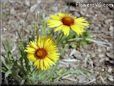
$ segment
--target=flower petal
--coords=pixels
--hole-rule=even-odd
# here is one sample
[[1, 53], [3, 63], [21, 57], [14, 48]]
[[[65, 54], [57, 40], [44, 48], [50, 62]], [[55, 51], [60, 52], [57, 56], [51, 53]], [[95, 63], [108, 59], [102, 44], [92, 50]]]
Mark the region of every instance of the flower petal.
[[44, 42], [45, 38], [43, 37], [41, 38], [40, 36], [37, 41], [37, 44], [39, 48], [43, 48], [44, 44]]
[[56, 30], [54, 30], [55, 32], [63, 29], [63, 25], [60, 26], [54, 29]]
[[34, 63], [34, 65], [38, 68], [40, 68], [40, 60], [36, 60]]
[[80, 27], [82, 26], [73, 25], [72, 24], [71, 29], [77, 33], [77, 35], [82, 35], [83, 31], [84, 33], [84, 28]]
[[30, 47], [27, 47], [25, 51], [28, 53], [34, 53], [35, 51], [35, 49]]
[[48, 26], [51, 28], [60, 26], [61, 24], [62, 26], [62, 22], [57, 20], [48, 20], [47, 23], [48, 21]]
[[32, 62], [36, 61], [36, 59], [34, 55], [35, 54], [27, 54], [27, 58], [31, 61], [34, 61]]
[[84, 29], [86, 27], [89, 26], [89, 23], [82, 17], [78, 18], [75, 19], [76, 25], [83, 26]]
[[36, 49], [38, 48], [35, 42], [33, 41], [31, 41], [30, 44], [30, 46]]
[[57, 13], [58, 16], [61, 17], [65, 16], [65, 14], [63, 13]]
[[40, 60], [40, 69], [42, 70], [46, 69], [45, 68], [43, 60]]
[[50, 66], [55, 64], [53, 61], [48, 58], [45, 58], [46, 62], [47, 60], [48, 65], [50, 65]]
[[62, 18], [56, 15], [51, 15], [50, 18], [54, 20], [60, 20]]
[[64, 35], [68, 36], [70, 31], [70, 27], [64, 25], [62, 30], [64, 34]]

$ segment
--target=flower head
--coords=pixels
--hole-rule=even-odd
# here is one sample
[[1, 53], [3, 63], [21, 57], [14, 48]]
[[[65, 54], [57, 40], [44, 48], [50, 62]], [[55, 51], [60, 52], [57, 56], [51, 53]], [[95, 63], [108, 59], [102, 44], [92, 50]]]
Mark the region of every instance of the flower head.
[[77, 33], [77, 35], [82, 35], [82, 34], [85, 30], [86, 27], [90, 25], [89, 24], [83, 17], [78, 18], [71, 16], [73, 15], [61, 13], [58, 13], [54, 15], [51, 15], [49, 20], [47, 22], [49, 27], [51, 28], [55, 28], [55, 31], [61, 31], [59, 30], [63, 31], [64, 35], [68, 36], [70, 31], [70, 29], [71, 29]]
[[27, 57], [30, 61], [34, 62], [34, 64], [38, 69], [45, 70], [49, 69], [50, 67], [56, 63], [59, 58], [59, 55], [58, 50], [55, 44], [52, 40], [51, 38], [43, 37], [39, 37], [37, 40], [33, 41], [30, 42], [28, 46], [27, 46], [25, 51], [27, 52]]

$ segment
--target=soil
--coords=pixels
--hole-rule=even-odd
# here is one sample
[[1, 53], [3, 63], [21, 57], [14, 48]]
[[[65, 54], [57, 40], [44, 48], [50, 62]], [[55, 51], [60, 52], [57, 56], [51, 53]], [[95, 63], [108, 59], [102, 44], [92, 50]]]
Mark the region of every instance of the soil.
[[[66, 51], [65, 55], [61, 61], [60, 62], [60, 67], [66, 67], [66, 68], [70, 67], [70, 69], [79, 67], [84, 68], [90, 71], [91, 73], [89, 77], [86, 77], [82, 75], [77, 76], [73, 75], [70, 75], [64, 78], [64, 77], [59, 81], [62, 83], [76, 83], [81, 84], [79, 83], [88, 84], [114, 84], [114, 54], [113, 50], [114, 38], [113, 34], [114, 26], [114, 6], [103, 6], [103, 2], [100, 6], [81, 6], [81, 4], [76, 5], [75, 6], [76, 2], [67, 2], [67, 0], [1, 0], [2, 10], [1, 18], [2, 20], [2, 24], [1, 29], [2, 33], [1, 35], [2, 41], [9, 39], [14, 47], [14, 51], [16, 51], [16, 43], [18, 39], [17, 31], [19, 32], [24, 39], [26, 39], [26, 36], [29, 35], [29, 31], [34, 23], [39, 23], [40, 25], [40, 20], [37, 15], [41, 13], [43, 13], [43, 17], [47, 17], [51, 14], [53, 14], [59, 12], [68, 12], [78, 17], [85, 17], [91, 24], [89, 28], [88, 29], [91, 33], [94, 41], [90, 44], [82, 47], [81, 46], [79, 50], [74, 49], [70, 49]], [[1, 47], [1, 51], [4, 52], [3, 47]], [[70, 62], [68, 61], [73, 60]]]

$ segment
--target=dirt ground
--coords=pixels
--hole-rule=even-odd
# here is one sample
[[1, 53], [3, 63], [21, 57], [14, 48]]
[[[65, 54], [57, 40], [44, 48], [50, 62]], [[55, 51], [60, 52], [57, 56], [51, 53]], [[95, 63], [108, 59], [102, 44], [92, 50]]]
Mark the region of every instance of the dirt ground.
[[[87, 6], [83, 6], [80, 4], [76, 5], [75, 0], [73, 2], [69, 0], [1, 0], [2, 4], [2, 15], [1, 13], [2, 24], [1, 29], [2, 33], [1, 35], [2, 41], [9, 39], [14, 47], [13, 51], [16, 51], [16, 43], [18, 39], [17, 32], [16, 34], [17, 30], [25, 39], [28, 34], [29, 36], [28, 32], [32, 27], [33, 29], [32, 24], [40, 22], [37, 16], [38, 14], [43, 13], [45, 18], [46, 17], [47, 17], [51, 14], [59, 12], [68, 12], [78, 17], [82, 16], [86, 18], [91, 24], [89, 28], [87, 29], [91, 32], [93, 39], [93, 43], [90, 44], [80, 48], [80, 50], [70, 49], [66, 51], [65, 55], [61, 61], [59, 66], [61, 67], [65, 67], [70, 69], [74, 68], [74, 69], [78, 67], [83, 68], [90, 71], [90, 73], [88, 77], [83, 75], [79, 75], [77, 76], [73, 75], [69, 75], [64, 77], [59, 81], [62, 83], [71, 83], [96, 84], [114, 84], [114, 59], [113, 46], [114, 38], [113, 34], [114, 26], [114, 6], [110, 5], [103, 6], [103, 3], [98, 6]], [[4, 51], [1, 47], [2, 52], [4, 52]]]

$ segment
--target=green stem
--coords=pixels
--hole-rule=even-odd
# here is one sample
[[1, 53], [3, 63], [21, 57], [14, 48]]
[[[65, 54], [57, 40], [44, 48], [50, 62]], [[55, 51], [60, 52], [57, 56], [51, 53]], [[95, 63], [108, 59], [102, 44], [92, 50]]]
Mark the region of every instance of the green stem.
[[60, 33], [60, 34], [57, 39], [57, 43], [58, 45], [61, 41], [61, 40], [63, 37], [64, 36], [63, 33]]
[[43, 19], [42, 22], [42, 26], [43, 24], [42, 29], [42, 36], [45, 36], [46, 34], [46, 23]]
[[39, 32], [38, 29], [38, 25], [36, 24], [34, 24], [34, 36], [36, 40], [38, 37]]

